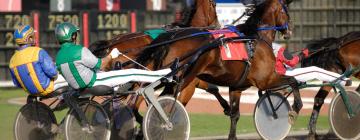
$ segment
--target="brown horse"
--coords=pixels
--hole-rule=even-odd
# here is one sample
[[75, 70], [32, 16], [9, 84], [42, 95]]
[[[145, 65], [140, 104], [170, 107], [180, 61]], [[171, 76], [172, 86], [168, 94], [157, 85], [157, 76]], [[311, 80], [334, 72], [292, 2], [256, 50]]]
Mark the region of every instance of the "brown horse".
[[[197, 77], [202, 80], [222, 86], [228, 86], [230, 91], [230, 115], [231, 123], [229, 139], [236, 139], [236, 125], [239, 118], [239, 103], [241, 92], [251, 86], [255, 86], [262, 90], [268, 89], [286, 84], [290, 85], [294, 88], [294, 94], [298, 96], [296, 99], [300, 98], [298, 90], [296, 90], [296, 80], [292, 77], [287, 77], [279, 75], [275, 72], [275, 58], [269, 41], [273, 41], [275, 37], [275, 30], [268, 30], [266, 35], [261, 35], [254, 43], [254, 53], [252, 58], [247, 61], [221, 61], [219, 47], [221, 41], [215, 39], [210, 35], [206, 34], [207, 30], [192, 29], [190, 30], [182, 30], [175, 32], [160, 35], [153, 43], [156, 43], [179, 37], [194, 35], [193, 37], [178, 41], [169, 45], [160, 46], [155, 48], [149, 48], [144, 50], [137, 60], [143, 64], [158, 69], [168, 65], [176, 58], [181, 58], [183, 64], [187, 63], [191, 60], [196, 60], [184, 74], [183, 88], [187, 86]], [[247, 35], [252, 36], [257, 34], [257, 29], [260, 25], [273, 26], [282, 26], [287, 25], [289, 21], [289, 17], [285, 3], [289, 5], [289, 1], [279, 0], [268, 0], [257, 6], [255, 11], [250, 17], [246, 24], [238, 26], [238, 29]], [[301, 107], [301, 99], [295, 100], [296, 104], [293, 109], [298, 112]], [[183, 102], [184, 99], [189, 99], [188, 95], [181, 93], [179, 99]], [[279, 31], [287, 36], [290, 32], [287, 27]], [[190, 56], [195, 53], [195, 57], [184, 57]], [[195, 34], [204, 34], [195, 36]]]
[[[341, 37], [337, 38], [327, 38], [313, 41], [306, 46], [311, 52], [315, 52], [307, 58], [302, 60], [302, 67], [313, 66], [317, 66], [325, 69], [331, 71], [336, 72], [340, 74], [345, 72], [345, 71], [349, 66], [356, 67], [360, 66], [360, 31], [356, 32], [351, 32]], [[322, 86], [316, 95], [314, 100], [314, 104], [313, 109], [308, 127], [309, 129], [309, 138], [314, 139], [316, 138], [316, 122], [321, 108], [327, 95], [331, 91], [332, 87], [326, 86]], [[351, 75], [357, 78], [360, 79], [360, 72]], [[360, 92], [360, 84], [355, 91]]]
[[[114, 48], [116, 48], [123, 53], [132, 59], [133, 59], [148, 45], [152, 42], [152, 38], [148, 35], [141, 32], [142, 33], [134, 33], [122, 34], [117, 36], [110, 40], [102, 40], [92, 43], [89, 48], [93, 53], [99, 57], [104, 56], [108, 53]], [[182, 20], [171, 25], [184, 27], [188, 26], [195, 27], [206, 27], [210, 26], [215, 27], [219, 27], [219, 23], [217, 19], [215, 4], [213, 0], [193, 0], [194, 3], [190, 7], [186, 7], [182, 15]], [[193, 93], [196, 87], [203, 89], [215, 95], [219, 100], [219, 101], [224, 108], [228, 109], [229, 107], [226, 101], [220, 95], [216, 86], [205, 82], [198, 79], [194, 79], [194, 80], [188, 87], [183, 90], [183, 92], [189, 92]], [[125, 67], [132, 63], [126, 58], [120, 56], [116, 59], [115, 59], [108, 63], [106, 70], [111, 70], [113, 67], [115, 62], [122, 62]], [[136, 102], [135, 113], [137, 117], [137, 122], [141, 123], [142, 117], [137, 114], [137, 109], [140, 105], [142, 98], [140, 97]], [[229, 110], [224, 110], [225, 114]]]

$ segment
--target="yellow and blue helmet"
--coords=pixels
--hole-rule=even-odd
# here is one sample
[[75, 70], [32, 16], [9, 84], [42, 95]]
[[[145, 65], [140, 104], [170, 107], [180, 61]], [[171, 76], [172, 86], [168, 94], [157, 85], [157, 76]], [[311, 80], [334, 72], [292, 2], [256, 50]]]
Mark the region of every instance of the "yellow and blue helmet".
[[[20, 25], [14, 32], [14, 37], [16, 44], [21, 45], [29, 44], [33, 44], [34, 42], [34, 38], [33, 39], [34, 34], [34, 29], [29, 25]], [[30, 36], [31, 38], [32, 36], [33, 40], [30, 40]]]

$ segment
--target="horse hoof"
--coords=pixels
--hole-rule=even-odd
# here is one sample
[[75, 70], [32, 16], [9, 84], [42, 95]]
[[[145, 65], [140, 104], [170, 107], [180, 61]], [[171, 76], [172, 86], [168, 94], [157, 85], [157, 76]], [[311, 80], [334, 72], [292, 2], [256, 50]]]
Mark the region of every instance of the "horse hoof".
[[58, 125], [56, 124], [51, 124], [51, 126], [50, 133], [55, 134], [59, 133], [60, 130], [58, 129], [60, 129]]
[[307, 137], [309, 137], [306, 139], [311, 140], [316, 140], [316, 134], [311, 134], [310, 132]]
[[288, 115], [289, 117], [289, 123], [292, 125], [294, 125], [297, 119], [298, 115], [299, 114], [294, 111], [289, 111]]

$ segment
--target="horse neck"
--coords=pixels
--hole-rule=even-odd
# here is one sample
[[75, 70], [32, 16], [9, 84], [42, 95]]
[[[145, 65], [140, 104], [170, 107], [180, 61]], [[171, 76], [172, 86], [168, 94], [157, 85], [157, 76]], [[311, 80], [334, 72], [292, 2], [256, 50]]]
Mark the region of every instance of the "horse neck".
[[[276, 11], [271, 7], [275, 7], [273, 3], [270, 3], [269, 6], [264, 13], [261, 18], [260, 24], [259, 27], [274, 27], [276, 26], [275, 15], [278, 14], [274, 12]], [[265, 31], [260, 31], [259, 34], [262, 38], [271, 43], [272, 42], [275, 40], [276, 30], [263, 30]]]
[[268, 30], [264, 31], [259, 31], [259, 34], [261, 38], [270, 43], [272, 43], [275, 39], [275, 37], [276, 31], [272, 30]]
[[191, 20], [190, 25], [193, 27], [202, 27], [213, 26], [220, 27], [220, 25], [217, 16], [215, 8], [209, 3], [211, 1], [207, 0], [201, 0], [197, 2], [197, 8], [195, 13], [192, 19]]

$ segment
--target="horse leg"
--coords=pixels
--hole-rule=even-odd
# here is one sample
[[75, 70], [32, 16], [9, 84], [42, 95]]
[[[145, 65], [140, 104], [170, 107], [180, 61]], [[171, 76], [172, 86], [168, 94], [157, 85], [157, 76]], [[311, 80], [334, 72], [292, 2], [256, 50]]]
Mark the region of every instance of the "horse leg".
[[205, 90], [210, 93], [214, 95], [222, 107], [223, 107], [224, 111], [223, 111], [225, 115], [230, 116], [230, 107], [227, 101], [220, 95], [219, 90], [217, 86], [206, 82], [204, 81], [199, 80], [199, 82], [197, 86], [197, 87]]
[[228, 136], [228, 139], [231, 140], [236, 140], [236, 129], [237, 123], [239, 119], [240, 115], [239, 108], [239, 104], [240, 100], [241, 92], [240, 90], [237, 90], [230, 88], [229, 96], [230, 104], [230, 117], [231, 121], [230, 132]]
[[289, 120], [290, 124], [294, 124], [300, 111], [303, 106], [303, 105], [300, 94], [296, 79], [292, 77], [290, 77], [289, 80], [289, 84], [291, 87], [293, 91], [294, 100], [294, 104], [292, 106], [293, 111], [290, 111], [289, 114]]
[[316, 127], [317, 119], [319, 115], [319, 112], [323, 104], [326, 97], [332, 88], [333, 87], [325, 86], [323, 88], [322, 86], [316, 95], [314, 101], [313, 111], [312, 112], [308, 126], [309, 131], [308, 138], [312, 140], [315, 139], [316, 139]]
[[137, 134], [135, 139], [137, 140], [141, 140], [143, 139], [142, 124], [143, 120], [143, 116], [139, 113], [139, 109], [141, 104], [144, 99], [143, 96], [134, 95], [139, 97], [134, 97], [137, 98], [133, 107], [131, 108], [133, 108], [133, 112], [135, 117], [136, 123], [137, 121], [140, 125], [140, 128]]
[[187, 86], [183, 88], [179, 96], [178, 95], [178, 100], [185, 106], [186, 106], [188, 102], [189, 102], [193, 95], [195, 91], [195, 89], [200, 80], [196, 78], [192, 81], [187, 85], [185, 85]]

